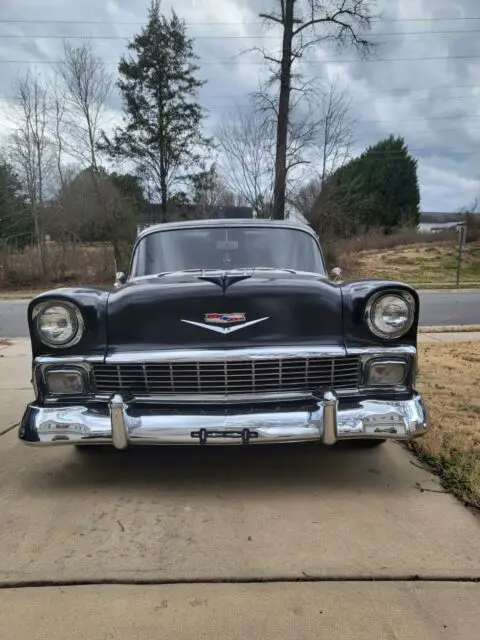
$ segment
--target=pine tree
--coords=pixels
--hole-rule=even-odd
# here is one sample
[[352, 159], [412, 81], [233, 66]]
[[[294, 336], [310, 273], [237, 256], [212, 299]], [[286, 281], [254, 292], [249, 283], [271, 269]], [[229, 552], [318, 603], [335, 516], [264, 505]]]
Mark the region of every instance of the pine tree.
[[180, 190], [192, 174], [191, 169], [199, 164], [202, 150], [211, 143], [202, 134], [203, 109], [198, 103], [198, 90], [206, 83], [195, 77], [199, 68], [194, 61], [198, 59], [193, 50], [193, 42], [187, 35], [185, 23], [173, 10], [169, 18], [161, 14], [159, 0], [153, 0], [148, 13], [148, 23], [127, 47], [132, 55], [122, 58], [119, 65], [120, 80], [118, 84], [124, 103], [124, 125], [116, 130], [112, 142], [105, 137], [105, 147], [111, 156], [130, 159], [137, 165], [137, 169], [152, 183], [159, 196], [163, 220], [167, 215], [167, 203], [175, 194], [175, 187]]
[[[388, 232], [401, 226], [418, 226], [420, 215], [420, 192], [417, 171], [417, 160], [410, 154], [403, 138], [391, 136], [367, 148], [361, 156], [352, 160], [336, 172], [327, 183], [335, 186], [334, 200], [341, 203], [348, 216], [357, 220], [364, 229], [381, 228]], [[350, 193], [350, 198], [346, 198], [346, 193]]]
[[21, 191], [21, 184], [13, 168], [10, 164], [3, 160], [0, 163], [0, 238], [14, 238], [17, 245], [20, 245], [28, 243], [33, 232], [33, 226], [31, 214], [28, 208], [24, 197]]

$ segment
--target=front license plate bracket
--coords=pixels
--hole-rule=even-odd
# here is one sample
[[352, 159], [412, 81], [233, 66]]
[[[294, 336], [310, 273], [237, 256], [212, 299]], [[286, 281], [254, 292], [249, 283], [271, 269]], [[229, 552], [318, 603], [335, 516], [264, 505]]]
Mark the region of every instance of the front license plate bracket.
[[200, 430], [191, 432], [191, 437], [199, 440], [200, 445], [206, 445], [209, 439], [219, 439], [223, 438], [230, 439], [241, 439], [243, 445], [248, 445], [252, 439], [257, 439], [259, 436], [258, 432], [245, 428], [244, 429], [232, 430], [220, 430], [200, 429]]

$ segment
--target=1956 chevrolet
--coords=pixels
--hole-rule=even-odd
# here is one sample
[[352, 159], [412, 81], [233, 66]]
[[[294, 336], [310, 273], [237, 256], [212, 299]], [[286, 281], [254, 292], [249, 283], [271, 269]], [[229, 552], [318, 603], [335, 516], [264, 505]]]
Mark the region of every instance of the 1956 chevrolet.
[[28, 317], [33, 356], [33, 383], [36, 399], [27, 407], [18, 432], [21, 440], [30, 445], [73, 445], [84, 448], [104, 444], [123, 449], [131, 445], [193, 445], [283, 443], [314, 441], [329, 445], [348, 438], [372, 446], [390, 439], [408, 439], [424, 434], [427, 428], [427, 414], [421, 397], [415, 390], [419, 301], [416, 291], [403, 283], [384, 281], [335, 282], [329, 279], [317, 236], [308, 226], [287, 221], [249, 220], [208, 220], [154, 225], [141, 232], [135, 243], [129, 275], [119, 274], [112, 290], [88, 287], [61, 288], [38, 296], [29, 304]]

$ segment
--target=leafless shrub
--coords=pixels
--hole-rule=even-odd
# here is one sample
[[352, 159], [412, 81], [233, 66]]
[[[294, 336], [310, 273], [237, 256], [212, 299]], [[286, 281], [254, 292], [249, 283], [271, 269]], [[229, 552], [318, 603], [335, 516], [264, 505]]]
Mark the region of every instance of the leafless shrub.
[[448, 231], [436, 233], [420, 233], [417, 229], [406, 227], [387, 235], [380, 230], [375, 230], [365, 234], [352, 238], [335, 241], [333, 243], [339, 253], [343, 256], [360, 252], [366, 250], [384, 250], [402, 246], [418, 244], [439, 244], [455, 241], [457, 236], [455, 231]]
[[40, 261], [38, 246], [31, 245], [20, 251], [16, 251], [4, 246], [0, 250], [0, 288], [5, 289], [32, 288], [38, 287], [43, 288], [58, 285], [81, 284], [99, 284], [112, 282], [114, 277], [115, 269], [113, 250], [109, 243], [98, 243], [90, 245], [86, 245], [73, 242], [68, 243], [66, 247], [61, 243], [46, 242], [46, 258], [47, 276], [43, 275], [39, 269]]

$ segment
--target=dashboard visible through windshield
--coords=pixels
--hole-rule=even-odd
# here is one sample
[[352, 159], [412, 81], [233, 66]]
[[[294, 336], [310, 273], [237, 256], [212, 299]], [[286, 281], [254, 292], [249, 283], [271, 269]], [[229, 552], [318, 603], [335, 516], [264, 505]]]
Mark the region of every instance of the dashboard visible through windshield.
[[227, 270], [231, 269], [256, 268], [289, 269], [324, 274], [325, 270], [319, 248], [314, 238], [308, 233], [298, 229], [267, 227], [256, 228], [251, 226], [239, 227], [201, 227], [184, 229], [162, 230], [148, 234], [139, 241], [134, 254], [131, 277], [136, 277], [174, 271], [201, 269], [216, 269]]

